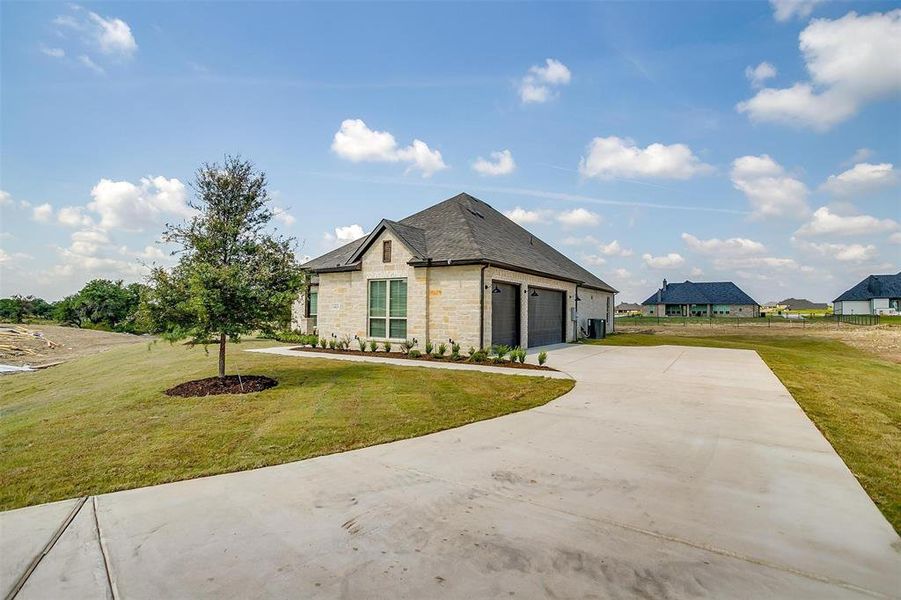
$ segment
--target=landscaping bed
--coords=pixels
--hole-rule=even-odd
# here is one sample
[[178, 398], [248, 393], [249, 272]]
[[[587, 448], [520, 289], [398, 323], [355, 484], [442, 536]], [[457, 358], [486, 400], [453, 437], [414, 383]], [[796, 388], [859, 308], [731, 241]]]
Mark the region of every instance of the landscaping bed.
[[547, 366], [493, 358], [480, 361], [475, 361], [463, 356], [455, 358], [449, 355], [441, 356], [424, 354], [414, 355], [402, 352], [370, 351], [365, 351], [346, 349], [336, 349], [307, 346], [298, 346], [290, 349], [294, 351], [313, 352], [317, 353], [399, 359], [415, 361], [455, 363], [503, 367], [517, 369], [534, 370], [555, 371], [557, 370]]
[[165, 390], [165, 394], [169, 396], [188, 397], [199, 397], [222, 394], [242, 394], [262, 391], [276, 386], [278, 382], [271, 378], [263, 376], [241, 376], [233, 375], [222, 378], [212, 377], [186, 382]]

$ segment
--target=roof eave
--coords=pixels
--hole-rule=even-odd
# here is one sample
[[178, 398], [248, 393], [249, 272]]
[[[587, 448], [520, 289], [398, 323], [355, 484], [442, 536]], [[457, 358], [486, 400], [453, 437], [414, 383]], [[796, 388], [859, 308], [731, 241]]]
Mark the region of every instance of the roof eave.
[[620, 292], [611, 287], [604, 288], [581, 280], [542, 271], [531, 269], [496, 261], [476, 258], [474, 259], [459, 259], [433, 260], [429, 259], [423, 260], [412, 260], [407, 263], [415, 267], [439, 267], [473, 265], [481, 265], [492, 266], [508, 270], [565, 281], [577, 284], [581, 287], [589, 288], [615, 294]]

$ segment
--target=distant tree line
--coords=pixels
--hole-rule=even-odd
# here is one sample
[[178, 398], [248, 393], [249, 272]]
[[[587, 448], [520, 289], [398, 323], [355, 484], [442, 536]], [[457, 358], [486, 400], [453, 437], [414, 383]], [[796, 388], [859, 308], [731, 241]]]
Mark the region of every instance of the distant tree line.
[[147, 286], [139, 283], [125, 284], [121, 281], [112, 281], [104, 279], [94, 279], [86, 284], [79, 292], [52, 303], [38, 297], [17, 295], [0, 299], [0, 321], [18, 323], [34, 320], [51, 320], [67, 326], [101, 329], [133, 333], [144, 333], [150, 330], [141, 310], [141, 301], [147, 290]]

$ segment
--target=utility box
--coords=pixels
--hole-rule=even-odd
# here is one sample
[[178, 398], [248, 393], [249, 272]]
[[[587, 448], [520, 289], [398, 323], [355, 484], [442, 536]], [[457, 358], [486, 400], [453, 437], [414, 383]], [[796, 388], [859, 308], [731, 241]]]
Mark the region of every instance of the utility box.
[[588, 319], [588, 337], [591, 339], [601, 339], [605, 338], [606, 328], [606, 319]]

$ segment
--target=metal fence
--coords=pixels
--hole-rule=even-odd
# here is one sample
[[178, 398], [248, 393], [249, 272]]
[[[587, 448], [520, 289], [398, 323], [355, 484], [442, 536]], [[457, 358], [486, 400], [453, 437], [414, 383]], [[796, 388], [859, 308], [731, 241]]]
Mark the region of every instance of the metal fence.
[[833, 319], [839, 324], [845, 323], [855, 325], [878, 325], [880, 322], [880, 315], [833, 315]]
[[880, 317], [876, 315], [827, 315], [825, 316], [806, 316], [802, 318], [790, 318], [763, 316], [757, 317], [706, 316], [702, 317], [674, 316], [634, 316], [618, 317], [615, 321], [615, 325], [654, 325], [677, 326], [700, 325], [744, 327], [797, 328], [804, 328], [814, 325], [833, 324], [838, 327], [843, 324], [862, 325], [880, 325]]

